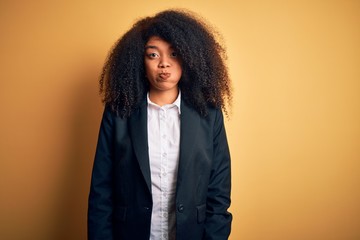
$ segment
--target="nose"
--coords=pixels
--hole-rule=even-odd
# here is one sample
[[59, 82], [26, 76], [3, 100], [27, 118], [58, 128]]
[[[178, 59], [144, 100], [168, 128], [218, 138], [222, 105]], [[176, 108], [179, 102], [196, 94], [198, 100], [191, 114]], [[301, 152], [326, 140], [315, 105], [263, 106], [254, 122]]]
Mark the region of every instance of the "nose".
[[171, 66], [170, 62], [168, 58], [164, 56], [165, 57], [161, 57], [159, 64], [159, 67], [162, 68], [170, 67]]

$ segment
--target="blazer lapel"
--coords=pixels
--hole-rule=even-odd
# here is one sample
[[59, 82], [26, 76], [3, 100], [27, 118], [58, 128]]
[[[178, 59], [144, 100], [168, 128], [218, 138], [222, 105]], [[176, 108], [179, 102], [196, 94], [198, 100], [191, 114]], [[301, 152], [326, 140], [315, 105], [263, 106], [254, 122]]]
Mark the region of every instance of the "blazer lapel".
[[151, 178], [149, 160], [148, 148], [147, 125], [147, 105], [145, 100], [138, 109], [134, 111], [134, 112], [130, 117], [129, 125], [130, 127], [130, 132], [133, 143], [135, 154], [139, 163], [140, 168], [147, 185], [150, 193], [151, 193]]
[[180, 132], [180, 154], [179, 158], [178, 177], [178, 186], [181, 185], [181, 182], [186, 172], [187, 166], [190, 162], [191, 157], [194, 146], [196, 145], [200, 120], [200, 116], [195, 110], [191, 108], [183, 101], [181, 101], [181, 120], [180, 125], [181, 123]]
[[[131, 137], [132, 139], [136, 157], [139, 163], [140, 168], [147, 185], [150, 193], [151, 193], [151, 177], [149, 160], [148, 147], [147, 124], [147, 105], [145, 100], [142, 105], [130, 116], [129, 124]], [[200, 122], [200, 117], [198, 113], [187, 105], [184, 101], [181, 101], [180, 144], [180, 151], [178, 173], [178, 184], [180, 184], [185, 173], [191, 158], [192, 151], [196, 143], [198, 134], [197, 133]]]

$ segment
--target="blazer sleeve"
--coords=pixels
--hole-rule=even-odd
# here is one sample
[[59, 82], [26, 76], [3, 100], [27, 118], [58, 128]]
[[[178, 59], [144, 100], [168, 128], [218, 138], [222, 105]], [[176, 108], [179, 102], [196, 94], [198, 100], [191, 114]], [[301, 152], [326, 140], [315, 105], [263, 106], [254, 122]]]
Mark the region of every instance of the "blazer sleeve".
[[90, 191], [88, 205], [88, 240], [98, 240], [102, 239], [111, 240], [113, 239], [112, 226], [112, 218], [113, 204], [112, 200], [113, 196], [112, 185], [112, 166], [113, 144], [113, 122], [111, 110], [108, 108], [105, 109], [101, 123], [96, 151], [92, 173]]
[[207, 204], [204, 240], [223, 240], [228, 239], [231, 229], [232, 215], [228, 211], [230, 204], [231, 178], [231, 172], [230, 155], [227, 140], [224, 124], [222, 111], [217, 109], [214, 126], [213, 151], [213, 162], [207, 194]]

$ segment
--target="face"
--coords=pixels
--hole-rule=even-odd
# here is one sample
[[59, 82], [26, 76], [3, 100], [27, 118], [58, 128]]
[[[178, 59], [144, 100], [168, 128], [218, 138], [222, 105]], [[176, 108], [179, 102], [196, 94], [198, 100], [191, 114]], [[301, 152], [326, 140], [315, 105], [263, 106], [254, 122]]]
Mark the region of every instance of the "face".
[[144, 60], [145, 64], [146, 76], [150, 84], [150, 91], [163, 92], [167, 91], [171, 92], [174, 91], [178, 91], [178, 83], [181, 77], [182, 71], [180, 59], [178, 58], [177, 54], [170, 44], [158, 37], [151, 37], [145, 46], [145, 53]]

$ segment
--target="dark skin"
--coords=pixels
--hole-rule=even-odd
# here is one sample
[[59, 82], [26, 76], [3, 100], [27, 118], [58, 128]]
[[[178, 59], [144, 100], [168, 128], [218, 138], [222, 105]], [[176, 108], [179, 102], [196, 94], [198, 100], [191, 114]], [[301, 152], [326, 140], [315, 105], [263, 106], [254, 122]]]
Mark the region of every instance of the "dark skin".
[[176, 99], [178, 95], [179, 91], [178, 84], [180, 80], [182, 72], [181, 62], [175, 51], [169, 43], [158, 37], [154, 37], [156, 36], [150, 38], [145, 47], [145, 53], [144, 60], [146, 73], [146, 77], [150, 84], [149, 91], [149, 97], [151, 101], [161, 106], [173, 103]]

